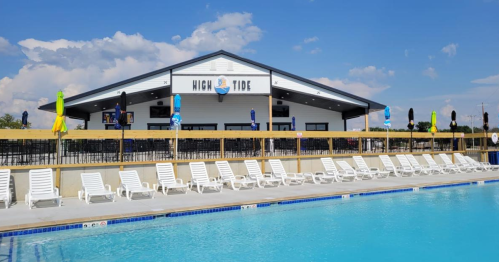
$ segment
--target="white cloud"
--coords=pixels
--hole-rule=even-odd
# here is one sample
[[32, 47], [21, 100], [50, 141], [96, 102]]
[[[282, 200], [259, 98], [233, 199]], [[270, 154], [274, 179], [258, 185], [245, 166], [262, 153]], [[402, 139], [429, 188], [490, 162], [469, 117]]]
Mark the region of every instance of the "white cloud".
[[360, 68], [354, 68], [349, 70], [349, 76], [365, 78], [369, 78], [374, 79], [379, 78], [383, 78], [387, 76], [393, 76], [395, 75], [395, 71], [391, 70], [386, 71], [384, 67], [379, 69], [374, 66], [366, 66], [368, 67]]
[[[148, 39], [139, 34], [127, 34], [117, 31], [114, 36], [88, 40], [70, 40], [62, 39], [47, 41], [35, 39], [28, 39], [20, 41], [21, 51], [26, 55], [25, 64], [15, 76], [0, 78], [0, 112], [12, 114], [18, 118], [26, 108], [30, 115], [29, 121], [32, 122], [34, 128], [51, 128], [55, 114], [37, 110], [39, 106], [55, 101], [56, 91], [63, 90], [65, 98], [87, 91], [126, 79], [176, 63], [190, 59], [198, 55], [199, 49], [197, 45], [175, 45], [164, 42], [155, 42]], [[236, 26], [242, 24], [223, 14], [216, 22], [206, 23], [195, 29], [208, 28], [217, 34], [221, 32], [227, 32], [231, 37], [212, 39], [223, 43], [219, 46], [235, 46], [239, 52], [255, 52], [255, 50], [246, 48], [247, 43], [252, 41], [238, 39], [232, 34], [234, 28], [246, 33], [256, 29], [251, 29], [246, 20], [246, 26]], [[232, 16], [238, 18], [242, 16], [248, 18], [248, 13]], [[68, 120], [68, 125], [75, 125], [75, 120]], [[202, 40], [199, 44], [203, 45], [207, 41]]]
[[404, 52], [405, 57], [408, 57], [409, 55], [409, 50], [407, 49], [405, 49]]
[[0, 37], [0, 56], [1, 54], [10, 55], [14, 55], [18, 53], [18, 48], [10, 43], [8, 40], [2, 37]]
[[263, 34], [261, 29], [252, 25], [252, 13], [229, 13], [217, 17], [217, 20], [213, 22], [207, 22], [198, 26], [191, 35], [180, 42], [178, 46], [181, 48], [200, 52], [205, 51], [216, 51], [222, 49], [233, 52], [240, 52], [247, 44], [260, 40]]
[[478, 79], [471, 81], [471, 83], [484, 84], [499, 84], [499, 74], [497, 75], [495, 75], [480, 79]]
[[304, 43], [306, 44], [318, 41], [320, 39], [316, 36], [313, 37], [304, 39]]
[[210, 8], [210, 4], [209, 3], [205, 5], [205, 8], [208, 9]]
[[445, 103], [450, 103], [451, 101], [451, 99], [447, 99], [446, 98]]
[[457, 53], [458, 44], [456, 44], [452, 43], [448, 45], [444, 47], [443, 47], [441, 51], [444, 53], [445, 53], [450, 57], [452, 57], [456, 55]]
[[316, 48], [312, 50], [311, 49], [310, 54], [317, 54], [323, 51], [319, 48]]
[[423, 70], [422, 74], [425, 76], [427, 76], [431, 78], [432, 79], [434, 79], [438, 77], [438, 75], [436, 71], [433, 67], [429, 67], [425, 70]]
[[301, 51], [302, 50], [302, 46], [300, 45], [295, 45], [294, 47], [293, 45], [293, 50], [297, 51]]
[[362, 97], [369, 98], [389, 88], [389, 86], [371, 86], [367, 84], [360, 82], [353, 82], [349, 80], [345, 79], [344, 80], [338, 79], [331, 79], [324, 77], [316, 78], [312, 79], [312, 80], [322, 84], [327, 85], [340, 90]]
[[454, 112], [455, 108], [452, 105], [448, 104], [446, 105], [440, 109], [440, 113], [441, 115], [450, 117], [453, 110]]
[[431, 60], [435, 59], [435, 56], [429, 55], [428, 54], [428, 58], [431, 62]]
[[181, 36], [180, 35], [176, 35], [172, 37], [171, 40], [176, 42], [177, 41], [181, 40]]

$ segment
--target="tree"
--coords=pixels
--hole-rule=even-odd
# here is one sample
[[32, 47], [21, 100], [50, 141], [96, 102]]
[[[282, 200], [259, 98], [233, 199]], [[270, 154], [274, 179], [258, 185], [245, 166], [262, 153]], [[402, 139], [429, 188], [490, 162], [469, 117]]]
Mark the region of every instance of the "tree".
[[421, 121], [416, 124], [417, 133], [418, 132], [428, 132], [428, 129], [432, 128], [431, 127], [431, 123], [427, 121]]
[[78, 124], [75, 128], [75, 130], [84, 130], [84, 126], [82, 124]]
[[[5, 116], [0, 117], [0, 129], [21, 129], [22, 125], [22, 121], [19, 119], [15, 119], [12, 115], [8, 114], [3, 115]], [[27, 127], [29, 128], [31, 127], [31, 123], [29, 121]]]

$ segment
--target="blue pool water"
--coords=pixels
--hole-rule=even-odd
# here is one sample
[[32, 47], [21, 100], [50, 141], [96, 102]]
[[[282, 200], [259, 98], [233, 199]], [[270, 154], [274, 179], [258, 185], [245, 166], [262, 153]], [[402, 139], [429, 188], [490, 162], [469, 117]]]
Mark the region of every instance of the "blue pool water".
[[80, 229], [25, 236], [3, 238], [0, 248], [0, 261], [8, 261], [7, 249], [13, 261], [333, 261], [485, 261], [499, 261], [499, 185], [467, 186], [411, 192], [304, 203], [182, 217], [158, 218], [154, 220], [114, 225], [99, 229], [85, 230]]

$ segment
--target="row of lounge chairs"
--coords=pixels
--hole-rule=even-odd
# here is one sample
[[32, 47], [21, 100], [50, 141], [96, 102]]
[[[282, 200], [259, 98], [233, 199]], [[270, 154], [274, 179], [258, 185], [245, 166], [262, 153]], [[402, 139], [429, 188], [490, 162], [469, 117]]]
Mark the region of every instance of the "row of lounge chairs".
[[[141, 181], [136, 170], [119, 171], [121, 183], [115, 193], [110, 186], [104, 184], [100, 173], [81, 173], [82, 188], [78, 193], [79, 200], [85, 200], [88, 205], [92, 198], [97, 196], [106, 198], [114, 202], [116, 194], [120, 197], [124, 195], [131, 201], [134, 194], [140, 194], [153, 198], [155, 193], [161, 188], [163, 194], [167, 195], [169, 190], [179, 190], [185, 193], [195, 187], [198, 193], [202, 194], [205, 188], [210, 188], [221, 193], [225, 184], [234, 191], [243, 188], [252, 189], [258, 187], [288, 185], [294, 184], [301, 185], [308, 181], [315, 184], [386, 178], [391, 175], [398, 177], [405, 176], [445, 174], [452, 173], [499, 170], [499, 166], [484, 162], [478, 162], [469, 157], [454, 152], [456, 164], [445, 154], [439, 154], [444, 164], [438, 165], [430, 154], [422, 154], [428, 165], [421, 165], [412, 154], [396, 155], [400, 165], [396, 166], [387, 155], [380, 155], [379, 157], [384, 167], [383, 169], [369, 167], [362, 156], [354, 156], [353, 159], [357, 167], [353, 168], [347, 161], [336, 161], [342, 170], [338, 170], [332, 158], [321, 158], [324, 170], [313, 173], [287, 173], [279, 159], [268, 160], [273, 172], [263, 174], [256, 160], [244, 160], [247, 171], [247, 176], [235, 176], [227, 161], [216, 161], [219, 177], [210, 179], [204, 162], [190, 162], [191, 178], [190, 183], [184, 183], [183, 180], [175, 177], [174, 170], [172, 163], [156, 163], [157, 183], [150, 187], [149, 183]], [[29, 170], [29, 190], [25, 197], [25, 202], [31, 209], [36, 201], [51, 200], [60, 206], [61, 200], [58, 188], [54, 187], [53, 174], [52, 169]], [[7, 209], [11, 201], [11, 191], [9, 187], [10, 177], [10, 169], [0, 170], [0, 201], [4, 202]]]

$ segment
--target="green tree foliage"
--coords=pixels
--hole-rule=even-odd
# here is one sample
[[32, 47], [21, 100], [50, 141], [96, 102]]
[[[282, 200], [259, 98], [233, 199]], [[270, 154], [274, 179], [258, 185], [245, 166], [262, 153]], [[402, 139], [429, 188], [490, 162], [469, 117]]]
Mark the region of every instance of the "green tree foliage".
[[78, 124], [75, 128], [75, 130], [84, 130], [84, 125], [80, 124]]
[[421, 121], [419, 122], [418, 122], [415, 126], [417, 130], [417, 132], [428, 132], [428, 129], [432, 128], [431, 127], [431, 123], [427, 121]]
[[[22, 123], [21, 119], [15, 119], [12, 115], [8, 114], [3, 115], [5, 116], [0, 117], [0, 129], [21, 129], [22, 125]], [[32, 123], [28, 122], [28, 126], [26, 127], [30, 128]]]

